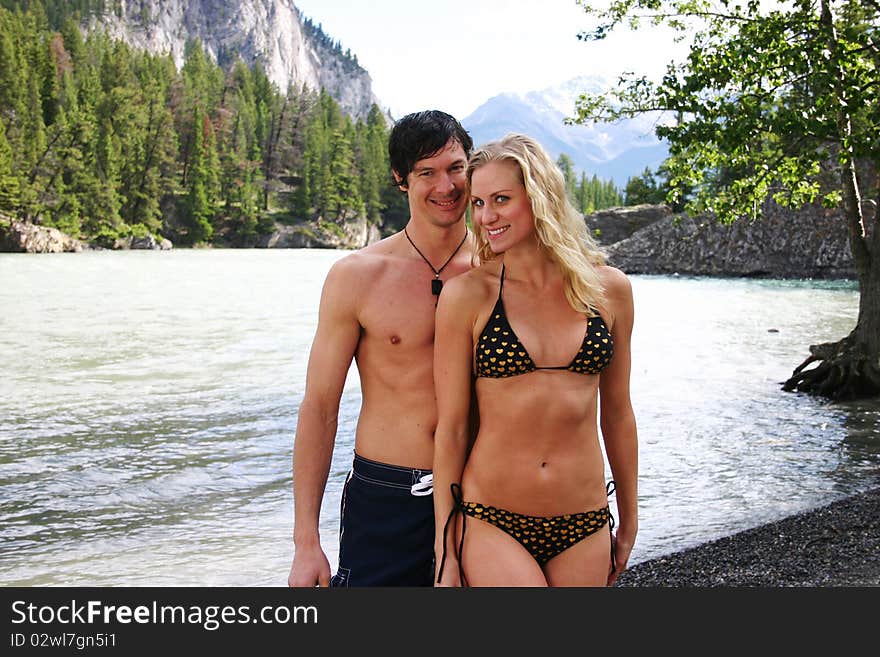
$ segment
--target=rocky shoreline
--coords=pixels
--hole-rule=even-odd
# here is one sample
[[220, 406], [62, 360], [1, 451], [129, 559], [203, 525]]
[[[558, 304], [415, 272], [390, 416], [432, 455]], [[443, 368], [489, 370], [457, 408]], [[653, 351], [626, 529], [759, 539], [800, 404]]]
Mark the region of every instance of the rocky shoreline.
[[846, 222], [840, 210], [811, 205], [795, 210], [785, 209], [768, 200], [764, 205], [761, 219], [756, 221], [739, 220], [730, 224], [722, 224], [707, 216], [691, 217], [685, 214], [675, 214], [664, 206], [642, 205], [601, 211], [586, 217], [587, 224], [607, 251], [611, 263], [629, 274], [650, 274], [794, 279], [799, 278], [828, 279], [855, 279], [856, 275]]
[[880, 486], [817, 508], [678, 552], [635, 564], [620, 575], [617, 587], [880, 587]]
[[[852, 279], [856, 277], [846, 224], [839, 211], [809, 205], [797, 211], [783, 209], [768, 200], [763, 210], [764, 218], [758, 222], [740, 221], [724, 226], [706, 217], [691, 217], [674, 213], [665, 205], [643, 205], [607, 209], [584, 216], [588, 228], [608, 253], [610, 263], [629, 274], [651, 274], [792, 279]], [[239, 244], [226, 244], [221, 240], [215, 245], [232, 247], [357, 249], [381, 239], [380, 229], [360, 215], [339, 223], [316, 220], [290, 225], [275, 224], [271, 231]], [[95, 249], [95, 245], [73, 239], [57, 230], [17, 221], [0, 213], [0, 252], [55, 253]], [[143, 238], [127, 237], [105, 247], [116, 249], [172, 249], [171, 242], [159, 236], [148, 235]]]
[[[72, 237], [53, 227], [45, 227], [26, 222], [18, 221], [0, 214], [0, 252], [23, 253], [76, 253], [93, 250], [104, 250], [95, 245]], [[142, 237], [130, 236], [116, 239], [112, 246], [113, 250], [170, 250], [174, 247], [168, 239], [148, 234]]]
[[[111, 244], [103, 246], [74, 238], [53, 227], [47, 227], [16, 220], [0, 213], [0, 252], [19, 253], [73, 253], [98, 250], [170, 250], [175, 247], [169, 239], [150, 234], [140, 237], [131, 236], [118, 238]], [[215, 245], [236, 248], [309, 248], [332, 249], [357, 249], [382, 239], [379, 228], [362, 216], [340, 224], [318, 220], [304, 222], [295, 226], [282, 225], [276, 222], [272, 232], [257, 237], [244, 244], [226, 245], [221, 241]]]

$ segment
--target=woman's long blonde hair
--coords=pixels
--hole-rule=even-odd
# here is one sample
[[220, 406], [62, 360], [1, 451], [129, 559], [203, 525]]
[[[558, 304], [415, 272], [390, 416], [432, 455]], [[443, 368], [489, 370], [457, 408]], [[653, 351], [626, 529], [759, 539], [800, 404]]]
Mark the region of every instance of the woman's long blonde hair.
[[[469, 160], [467, 171], [467, 180], [469, 185], [476, 170], [489, 162], [506, 161], [514, 162], [518, 166], [525, 189], [530, 201], [540, 245], [562, 271], [566, 297], [575, 310], [593, 315], [604, 300], [604, 290], [596, 268], [606, 263], [605, 254], [589, 233], [583, 215], [575, 209], [568, 197], [562, 172], [539, 143], [526, 135], [512, 133], [499, 140], [485, 144], [476, 150]], [[492, 251], [484, 231], [475, 230], [476, 242], [475, 258], [483, 263], [498, 257]]]

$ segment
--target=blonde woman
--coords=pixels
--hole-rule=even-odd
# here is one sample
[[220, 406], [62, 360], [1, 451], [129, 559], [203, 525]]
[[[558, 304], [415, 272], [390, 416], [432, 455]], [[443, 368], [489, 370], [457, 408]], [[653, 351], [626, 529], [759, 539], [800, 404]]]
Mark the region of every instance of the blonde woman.
[[[605, 265], [602, 253], [588, 233], [583, 217], [569, 204], [561, 172], [543, 148], [528, 136], [513, 134], [480, 148], [470, 159], [467, 171], [480, 266], [448, 282], [440, 299], [436, 319], [434, 375], [438, 407], [434, 460], [437, 584], [441, 586], [603, 586], [613, 584], [629, 558], [637, 533], [637, 429], [630, 398], [630, 341], [633, 323], [633, 301], [630, 281], [621, 271]], [[618, 517], [617, 533], [607, 500], [615, 485]], [[614, 482], [606, 483], [599, 428]], [[475, 405], [479, 427], [472, 442], [469, 419]]]

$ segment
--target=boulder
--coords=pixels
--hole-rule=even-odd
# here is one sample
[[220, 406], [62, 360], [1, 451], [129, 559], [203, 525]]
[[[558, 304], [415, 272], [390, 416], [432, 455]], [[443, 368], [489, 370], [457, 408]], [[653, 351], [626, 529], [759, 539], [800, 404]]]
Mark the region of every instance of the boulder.
[[151, 234], [149, 234], [144, 237], [132, 237], [120, 238], [115, 241], [113, 247], [116, 250], [171, 250], [173, 247], [172, 243], [167, 238], [158, 238]]
[[29, 253], [48, 253], [79, 252], [89, 248], [86, 244], [65, 234], [56, 228], [41, 226], [31, 223], [0, 217], [4, 221], [0, 221], [0, 251], [6, 252]]

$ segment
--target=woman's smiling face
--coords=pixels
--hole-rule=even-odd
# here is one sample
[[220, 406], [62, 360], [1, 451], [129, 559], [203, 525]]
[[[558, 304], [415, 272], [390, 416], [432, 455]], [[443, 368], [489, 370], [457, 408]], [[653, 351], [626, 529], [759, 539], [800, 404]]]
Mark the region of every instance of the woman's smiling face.
[[473, 171], [471, 178], [471, 200], [474, 224], [483, 230], [491, 248], [494, 253], [501, 253], [527, 239], [536, 240], [534, 216], [529, 198], [522, 180], [520, 168], [516, 162], [508, 160], [498, 160], [486, 163]]

